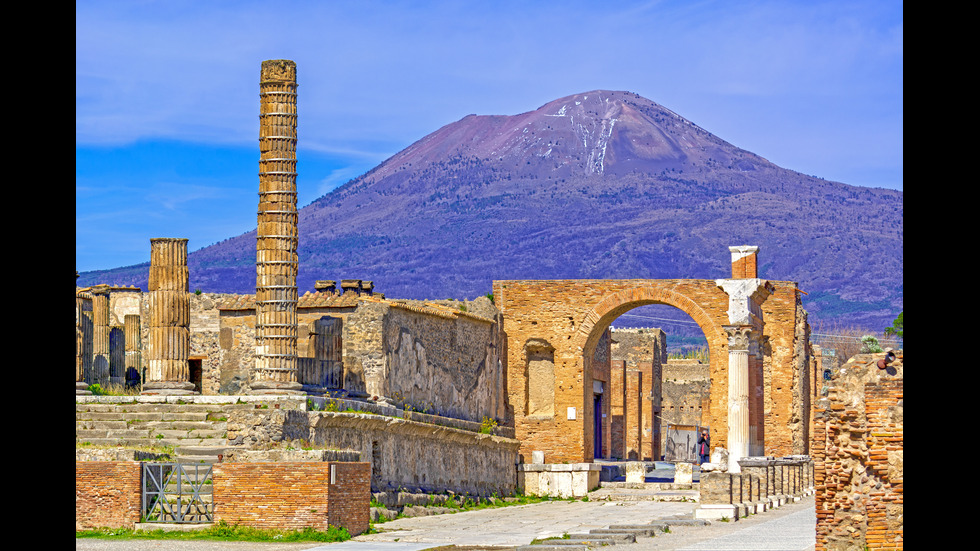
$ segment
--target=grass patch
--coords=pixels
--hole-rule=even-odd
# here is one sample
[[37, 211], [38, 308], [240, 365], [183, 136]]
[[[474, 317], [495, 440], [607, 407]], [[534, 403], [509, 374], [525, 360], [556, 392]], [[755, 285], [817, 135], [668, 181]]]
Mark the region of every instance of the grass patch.
[[346, 529], [332, 526], [325, 532], [308, 527], [301, 530], [276, 530], [260, 529], [237, 525], [230, 525], [220, 520], [217, 524], [205, 529], [190, 531], [174, 531], [156, 530], [140, 531], [124, 528], [115, 529], [105, 528], [90, 530], [76, 531], [76, 539], [89, 538], [126, 540], [131, 539], [224, 541], [273, 542], [340, 542], [350, 540], [351, 536]]

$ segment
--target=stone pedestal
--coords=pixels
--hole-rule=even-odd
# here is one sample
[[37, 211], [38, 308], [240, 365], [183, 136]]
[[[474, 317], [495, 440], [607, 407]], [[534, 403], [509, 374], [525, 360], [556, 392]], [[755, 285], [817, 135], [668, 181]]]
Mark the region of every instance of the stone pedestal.
[[624, 464], [625, 474], [625, 481], [628, 483], [641, 483], [645, 482], [646, 472], [646, 464], [642, 462], [628, 462]]
[[675, 464], [675, 471], [674, 484], [693, 484], [693, 464], [684, 462], [679, 462]]
[[563, 498], [584, 497], [592, 490], [599, 487], [601, 466], [593, 463], [574, 463], [570, 464], [518, 464], [518, 486], [526, 495], [547, 496]]

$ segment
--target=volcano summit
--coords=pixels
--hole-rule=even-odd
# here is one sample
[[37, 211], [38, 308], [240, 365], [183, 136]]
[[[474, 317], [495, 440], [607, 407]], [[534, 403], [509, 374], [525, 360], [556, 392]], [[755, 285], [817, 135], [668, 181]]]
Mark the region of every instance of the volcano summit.
[[[759, 278], [798, 281], [811, 317], [885, 327], [903, 307], [903, 192], [853, 186], [796, 173], [728, 143], [664, 107], [633, 93], [598, 90], [554, 100], [533, 111], [513, 116], [469, 116], [436, 130], [369, 171], [299, 210], [299, 293], [312, 289], [315, 279], [373, 279], [378, 290], [393, 298], [468, 298], [489, 293], [494, 279], [655, 279], [728, 277], [728, 246], [748, 243], [760, 246]], [[255, 230], [201, 249], [189, 254], [190, 288], [211, 292], [255, 292]], [[146, 287], [147, 265], [81, 274], [80, 285], [102, 282]]]

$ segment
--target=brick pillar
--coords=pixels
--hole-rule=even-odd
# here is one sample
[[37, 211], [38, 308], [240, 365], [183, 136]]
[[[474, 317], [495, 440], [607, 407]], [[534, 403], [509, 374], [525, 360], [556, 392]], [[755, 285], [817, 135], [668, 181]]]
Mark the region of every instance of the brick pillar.
[[636, 370], [627, 370], [625, 380], [626, 393], [624, 409], [625, 425], [625, 447], [626, 459], [639, 461], [643, 459], [641, 446], [642, 442], [643, 414], [642, 385], [643, 372]]
[[731, 253], [732, 267], [732, 279], [753, 279], [758, 277], [757, 272], [757, 255], [759, 247], [743, 245], [728, 247]]
[[626, 377], [625, 360], [611, 360], [610, 377], [610, 431], [611, 435], [610, 442], [610, 453], [613, 458], [622, 459], [627, 459], [626, 448], [625, 410], [626, 394]]
[[[87, 385], [84, 380], [85, 353], [86, 345], [85, 332], [86, 319], [84, 312], [84, 304], [85, 300], [78, 292], [76, 286], [76, 395], [83, 395], [92, 394], [87, 389]], [[79, 277], [76, 271], [76, 279]]]
[[93, 312], [93, 358], [91, 382], [103, 387], [107, 386], [109, 379], [110, 345], [109, 306], [109, 286], [101, 285], [91, 289]]
[[124, 316], [125, 354], [125, 379], [127, 386], [137, 386], [141, 384], [142, 380], [142, 375], [140, 349], [141, 338], [140, 331], [140, 316], [136, 314], [129, 314]]
[[256, 337], [255, 364], [251, 384], [250, 394], [302, 394], [298, 370], [298, 318], [297, 314], [298, 292], [296, 282], [298, 267], [298, 222], [296, 176], [297, 110], [296, 63], [288, 60], [268, 60], [262, 62], [260, 80], [260, 189], [259, 193], [256, 270]]
[[151, 262], [148, 285], [149, 321], [148, 357], [146, 379], [141, 393], [145, 395], [183, 395], [196, 394], [190, 379], [188, 360], [190, 344], [190, 301], [188, 292], [187, 239], [179, 238], [153, 238], [151, 242]]

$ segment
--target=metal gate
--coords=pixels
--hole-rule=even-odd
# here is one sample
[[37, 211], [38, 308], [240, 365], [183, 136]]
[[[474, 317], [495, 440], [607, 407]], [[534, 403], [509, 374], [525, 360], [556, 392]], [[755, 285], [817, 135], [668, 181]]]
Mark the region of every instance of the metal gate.
[[142, 468], [142, 518], [144, 522], [177, 523], [211, 523], [213, 519], [212, 467], [208, 464], [156, 463], [144, 462]]

